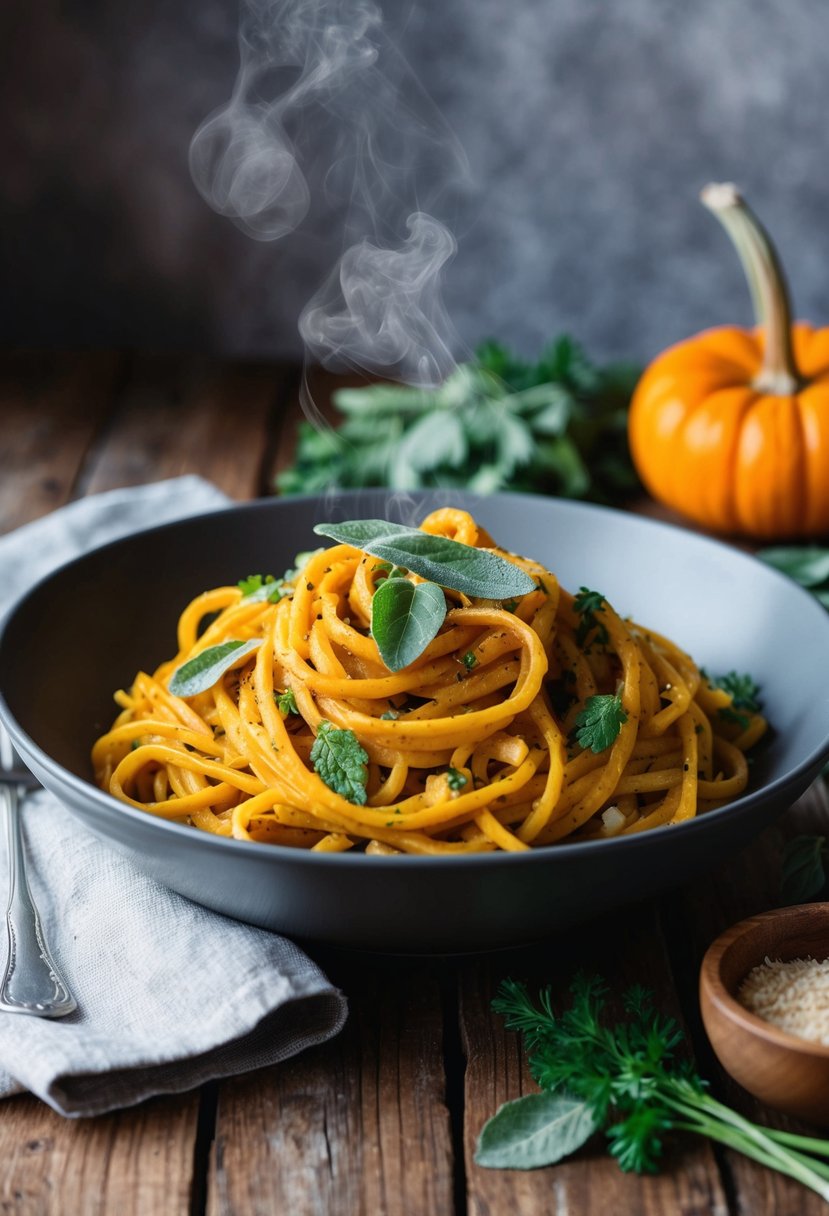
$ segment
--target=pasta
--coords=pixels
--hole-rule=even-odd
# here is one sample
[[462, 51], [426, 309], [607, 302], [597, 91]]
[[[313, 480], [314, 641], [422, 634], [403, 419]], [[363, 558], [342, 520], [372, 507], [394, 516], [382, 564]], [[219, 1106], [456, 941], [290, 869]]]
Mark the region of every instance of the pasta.
[[[119, 800], [155, 815], [227, 837], [330, 852], [358, 848], [372, 854], [458, 854], [527, 848], [633, 833], [683, 821], [738, 796], [748, 784], [745, 751], [761, 737], [767, 725], [755, 707], [737, 714], [733, 695], [709, 680], [673, 642], [620, 616], [598, 593], [569, 594], [541, 564], [502, 552], [468, 513], [448, 508], [431, 513], [420, 526], [424, 532], [502, 554], [532, 577], [537, 588], [514, 603], [479, 600], [448, 590], [445, 622], [417, 659], [396, 672], [385, 667], [370, 629], [373, 595], [389, 566], [349, 544], [336, 544], [309, 555], [275, 604], [230, 585], [204, 592], [180, 616], [176, 656], [115, 695], [121, 713], [92, 749], [96, 781]], [[170, 692], [171, 676], [194, 658], [227, 643], [244, 644], [214, 684], [190, 697]], [[321, 739], [343, 742], [358, 793], [347, 796], [316, 759]], [[591, 716], [609, 715], [609, 739], [591, 730]]]

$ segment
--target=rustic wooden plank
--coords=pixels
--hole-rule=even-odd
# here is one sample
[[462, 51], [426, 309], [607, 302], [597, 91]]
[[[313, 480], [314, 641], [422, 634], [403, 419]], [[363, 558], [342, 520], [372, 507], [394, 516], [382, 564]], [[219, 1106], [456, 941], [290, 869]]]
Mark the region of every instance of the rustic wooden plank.
[[269, 488], [264, 479], [264, 466], [270, 443], [270, 432], [281, 403], [283, 386], [289, 372], [281, 366], [243, 362], [226, 363], [207, 359], [166, 355], [138, 357], [112, 423], [90, 454], [79, 487], [86, 494], [121, 486], [136, 485], [188, 473], [199, 473], [237, 500], [258, 496]]
[[123, 1216], [145, 1216], [149, 1213], [183, 1216], [190, 1210], [197, 1103], [193, 1095], [186, 1096], [154, 1099], [133, 1109], [88, 1120], [65, 1120], [36, 1099], [24, 1095], [4, 1101], [0, 1118], [0, 1212], [22, 1216]]
[[714, 1155], [708, 1143], [694, 1137], [678, 1137], [672, 1144], [659, 1175], [644, 1177], [623, 1173], [607, 1154], [603, 1141], [598, 1137], [571, 1159], [546, 1168], [530, 1171], [484, 1169], [474, 1164], [474, 1148], [482, 1126], [503, 1102], [538, 1090], [530, 1076], [518, 1035], [504, 1031], [502, 1019], [491, 1012], [490, 1003], [502, 978], [524, 979], [533, 987], [551, 984], [556, 1001], [566, 1003], [567, 991], [575, 971], [582, 969], [602, 975], [616, 996], [634, 982], [654, 987], [660, 1008], [682, 1018], [654, 905], [643, 904], [612, 914], [532, 951], [471, 963], [462, 971], [460, 1015], [466, 1058], [464, 1135], [470, 1216], [494, 1216], [517, 1211], [523, 1216], [545, 1216], [549, 1213], [634, 1213], [646, 1216], [727, 1216], [728, 1206]]
[[[783, 842], [788, 836], [805, 831], [826, 834], [829, 824], [829, 800], [824, 782], [819, 782], [774, 826], [763, 833], [755, 842], [726, 862], [708, 879], [687, 888], [665, 908], [666, 927], [679, 982], [685, 986], [684, 999], [687, 1008], [696, 1008], [696, 983], [700, 961], [708, 945], [727, 927], [744, 918], [780, 905], [780, 874]], [[820, 1216], [827, 1210], [822, 1200], [808, 1189], [733, 1152], [725, 1151], [722, 1158], [730, 1177], [740, 1216]], [[795, 1122], [761, 1104], [730, 1080], [714, 1059], [698, 1018], [694, 1030], [706, 1074], [715, 1084], [715, 1093], [748, 1117], [762, 1124], [820, 1136], [826, 1133]]]
[[341, 964], [350, 1005], [350, 1019], [339, 1038], [274, 1068], [221, 1085], [207, 1209], [209, 1216], [268, 1216], [276, 1212], [302, 1216], [447, 1216], [453, 1210], [451, 1132], [444, 1097], [441, 996], [435, 968], [411, 964], [369, 965], [351, 956]]
[[[132, 1110], [88, 1120], [65, 1120], [33, 1097], [23, 1096], [3, 1102], [0, 1126], [0, 1213], [95, 1216], [116, 1211], [126, 1216], [149, 1213], [188, 1213], [194, 1181], [194, 1160], [199, 1104], [197, 1093], [176, 1098], [154, 1100]], [[113, 353], [6, 355], [0, 367], [0, 530], [10, 529], [65, 503], [73, 494], [83, 461], [111, 410], [126, 366], [123, 357]]]
[[111, 408], [124, 361], [116, 352], [80, 353], [18, 352], [3, 355], [0, 365], [0, 530], [9, 531], [67, 502], [86, 451]]

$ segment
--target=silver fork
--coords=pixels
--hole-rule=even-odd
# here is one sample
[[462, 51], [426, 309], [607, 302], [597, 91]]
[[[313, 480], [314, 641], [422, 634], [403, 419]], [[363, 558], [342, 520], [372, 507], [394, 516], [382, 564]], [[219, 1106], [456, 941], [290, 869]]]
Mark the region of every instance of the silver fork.
[[44, 936], [39, 914], [33, 900], [27, 879], [20, 818], [20, 800], [25, 791], [37, 787], [37, 782], [18, 758], [4, 726], [0, 722], [0, 806], [5, 808], [9, 863], [9, 901], [6, 916], [8, 944], [8, 959], [0, 987], [0, 1011], [23, 1013], [41, 1017], [58, 1018], [73, 1012], [77, 1005], [51, 957]]

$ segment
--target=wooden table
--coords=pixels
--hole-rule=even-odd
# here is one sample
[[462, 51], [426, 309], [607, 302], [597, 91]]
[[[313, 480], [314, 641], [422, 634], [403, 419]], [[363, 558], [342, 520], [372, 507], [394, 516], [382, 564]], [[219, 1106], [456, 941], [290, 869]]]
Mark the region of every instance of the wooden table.
[[[690, 1137], [677, 1138], [658, 1177], [621, 1174], [598, 1142], [558, 1166], [529, 1173], [481, 1170], [472, 1160], [477, 1133], [501, 1102], [533, 1090], [516, 1040], [489, 1009], [495, 987], [506, 976], [551, 983], [562, 992], [578, 966], [601, 972], [614, 987], [641, 980], [655, 987], [660, 1002], [684, 1020], [701, 1070], [717, 1093], [753, 1117], [775, 1119], [725, 1080], [710, 1052], [697, 1014], [696, 979], [702, 951], [722, 927], [778, 903], [780, 852], [786, 833], [826, 827], [827, 799], [821, 785], [744, 852], [714, 865], [707, 878], [569, 933], [535, 949], [473, 959], [404, 961], [314, 947], [311, 952], [347, 993], [352, 1013], [338, 1039], [273, 1068], [93, 1120], [65, 1121], [36, 1099], [23, 1095], [0, 1104], [0, 1211], [65, 1216], [174, 1214], [332, 1216], [447, 1216], [469, 1212], [477, 1216], [714, 1213], [718, 1216], [822, 1216], [826, 1209], [814, 1194], [746, 1159]], [[275, 473], [289, 458], [299, 412], [297, 369], [176, 357], [97, 354], [6, 355], [0, 367], [0, 530], [8, 530], [82, 495], [190, 472], [209, 478], [236, 500], [269, 493]]]

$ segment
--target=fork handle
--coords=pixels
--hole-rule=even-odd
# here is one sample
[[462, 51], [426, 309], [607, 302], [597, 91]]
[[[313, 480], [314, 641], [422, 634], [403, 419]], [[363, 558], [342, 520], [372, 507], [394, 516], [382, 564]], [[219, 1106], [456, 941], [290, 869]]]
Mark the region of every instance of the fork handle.
[[5, 802], [9, 866], [9, 901], [6, 916], [8, 943], [8, 959], [0, 987], [0, 1011], [26, 1013], [42, 1017], [61, 1017], [74, 1011], [77, 1007], [50, 954], [45, 941], [39, 915], [31, 895], [26, 874], [20, 817], [19, 793], [14, 785], [0, 785], [0, 807]]

